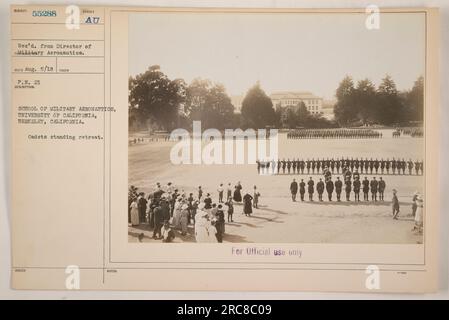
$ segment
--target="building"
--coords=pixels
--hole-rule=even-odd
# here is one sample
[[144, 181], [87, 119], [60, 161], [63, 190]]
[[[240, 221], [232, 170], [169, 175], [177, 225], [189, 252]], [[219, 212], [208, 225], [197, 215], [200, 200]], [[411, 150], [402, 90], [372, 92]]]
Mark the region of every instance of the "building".
[[244, 97], [243, 95], [236, 95], [229, 97], [231, 98], [231, 102], [234, 107], [234, 111], [237, 113], [241, 113], [242, 104]]
[[313, 114], [323, 114], [323, 98], [316, 96], [310, 92], [294, 91], [286, 91], [284, 92], [275, 92], [270, 95], [271, 100], [275, 109], [278, 107], [284, 108], [289, 107], [297, 107], [302, 102], [304, 103], [308, 111]]

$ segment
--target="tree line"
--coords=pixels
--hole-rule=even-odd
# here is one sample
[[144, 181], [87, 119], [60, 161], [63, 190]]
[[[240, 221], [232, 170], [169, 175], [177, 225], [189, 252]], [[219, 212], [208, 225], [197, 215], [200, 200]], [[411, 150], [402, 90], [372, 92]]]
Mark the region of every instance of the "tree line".
[[132, 131], [141, 130], [159, 130], [170, 131], [176, 128], [191, 129], [192, 121], [202, 121], [202, 129], [215, 128], [219, 130], [241, 128], [264, 128], [268, 126], [279, 128], [324, 128], [370, 123], [389, 124], [406, 121], [413, 121], [422, 119], [422, 93], [423, 78], [418, 79], [411, 91], [399, 94], [392, 79], [387, 76], [377, 90], [369, 80], [361, 80], [355, 87], [352, 78], [346, 77], [340, 84], [336, 92], [337, 102], [334, 109], [335, 121], [330, 121], [324, 118], [319, 114], [310, 114], [303, 102], [295, 106], [286, 107], [274, 106], [270, 98], [261, 87], [259, 81], [248, 90], [242, 102], [241, 113], [236, 113], [230, 98], [222, 84], [199, 78], [195, 79], [189, 84], [183, 79], [171, 79], [161, 71], [159, 65], [152, 65], [145, 72], [129, 78], [129, 126]]
[[365, 79], [358, 81], [356, 85], [350, 76], [346, 76], [340, 83], [336, 91], [337, 102], [334, 109], [335, 120], [339, 126], [360, 125], [367, 125], [374, 124], [391, 126], [408, 124], [412, 122], [423, 122], [424, 86], [424, 79], [421, 75], [415, 82], [411, 90], [401, 92], [397, 90], [394, 80], [387, 74], [377, 88], [369, 79]]

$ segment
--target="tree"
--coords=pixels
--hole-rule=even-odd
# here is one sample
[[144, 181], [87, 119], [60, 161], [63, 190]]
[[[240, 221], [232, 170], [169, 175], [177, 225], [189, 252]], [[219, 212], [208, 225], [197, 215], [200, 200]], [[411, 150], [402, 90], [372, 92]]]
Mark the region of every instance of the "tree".
[[402, 101], [399, 96], [395, 83], [392, 78], [387, 74], [379, 86], [377, 91], [378, 101], [378, 109], [377, 118], [378, 122], [383, 124], [390, 125], [400, 122], [403, 111], [403, 106]]
[[335, 120], [341, 125], [345, 125], [357, 119], [357, 114], [356, 109], [354, 91], [355, 93], [354, 82], [350, 76], [346, 76], [340, 83], [336, 91], [337, 102], [334, 109]]
[[261, 88], [259, 83], [257, 83], [251, 88], [250, 88], [242, 102], [242, 108], [241, 110], [242, 116], [247, 126], [256, 129], [260, 128], [264, 128], [268, 125], [273, 125], [276, 121], [276, 117], [274, 108], [271, 100]]
[[211, 81], [197, 78], [193, 80], [191, 84], [187, 87], [186, 94], [186, 100], [184, 109], [188, 117], [193, 121], [201, 121], [203, 129], [211, 128], [226, 129], [233, 125], [234, 120], [234, 107], [231, 102], [230, 98], [227, 94], [225, 88], [222, 84], [212, 84]]
[[377, 109], [378, 106], [376, 88], [374, 84], [368, 79], [365, 79], [358, 81], [357, 86], [354, 91], [354, 102], [355, 110], [357, 118], [365, 124], [369, 122], [375, 122], [378, 117], [377, 114], [378, 110]]
[[129, 79], [129, 113], [130, 119], [138, 122], [139, 126], [146, 126], [150, 122], [159, 129], [170, 130], [176, 126], [178, 121], [179, 110], [184, 100], [185, 94], [185, 82], [181, 79], [170, 80], [161, 70], [159, 66], [153, 65], [145, 72]]
[[424, 77], [420, 76], [415, 82], [413, 88], [409, 91], [404, 94], [404, 120], [409, 121], [423, 121], [424, 107]]

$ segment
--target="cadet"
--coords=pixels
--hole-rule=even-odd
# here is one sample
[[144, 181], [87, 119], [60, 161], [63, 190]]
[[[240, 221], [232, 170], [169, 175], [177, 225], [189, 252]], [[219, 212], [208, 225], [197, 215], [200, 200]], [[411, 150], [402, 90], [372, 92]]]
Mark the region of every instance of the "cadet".
[[288, 174], [290, 174], [292, 163], [289, 158], [287, 161], [287, 166]]
[[298, 190], [298, 184], [294, 178], [290, 185], [290, 188], [292, 200], [294, 202], [296, 202], [296, 197]]
[[280, 174], [281, 164], [281, 162], [278, 158], [277, 165], [277, 174]]
[[305, 173], [304, 172], [305, 164], [304, 160], [301, 160], [300, 162], [301, 174]]
[[393, 174], [395, 174], [396, 170], [396, 161], [393, 157], [392, 163], [391, 161], [391, 166]]
[[378, 173], [379, 166], [379, 162], [377, 158], [376, 159], [374, 162], [374, 166], [376, 174]]
[[386, 186], [385, 181], [381, 178], [383, 177], [378, 178], [380, 179], [378, 183], [379, 200], [382, 201], [384, 201], [384, 193]]
[[346, 201], [350, 201], [351, 185], [351, 180], [349, 179], [345, 181], [345, 189], [346, 197]]
[[314, 182], [311, 176], [310, 178], [307, 184], [308, 184], [308, 191], [309, 197], [309, 201], [313, 201], [314, 186]]
[[305, 187], [305, 183], [302, 178], [301, 181], [299, 185], [299, 189], [300, 188], [299, 190], [301, 199], [301, 201], [304, 201]]
[[340, 163], [341, 165], [340, 160], [337, 160], [335, 164], [337, 171], [338, 174], [340, 171]]
[[353, 179], [355, 180], [357, 180], [355, 179], [360, 180], [360, 175], [357, 170], [356, 168], [356, 170], [353, 174]]
[[386, 171], [387, 169], [387, 174], [389, 174], [390, 166], [391, 163], [389, 159], [387, 159], [385, 165]]
[[283, 174], [285, 174], [286, 164], [286, 162], [284, 158], [282, 161], [282, 168]]
[[318, 184], [317, 182], [316, 188], [318, 193], [318, 195], [319, 201], [323, 202], [322, 196], [324, 191], [325, 185], [324, 187], [324, 183], [320, 177]]
[[367, 177], [366, 176], [362, 183], [363, 187], [364, 199], [365, 201], [369, 201], [368, 193], [369, 191], [369, 182]]
[[311, 161], [308, 159], [306, 162], [307, 173], [309, 174], [310, 172], [311, 165]]
[[377, 201], [377, 196], [378, 182], [375, 177], [374, 176], [370, 183], [370, 187], [372, 196], [372, 201]]
[[339, 202], [342, 200], [340, 200], [342, 189], [342, 182], [338, 176], [337, 179], [335, 183], [335, 188], [337, 197], [337, 201]]
[[373, 162], [372, 157], [369, 161], [369, 165], [370, 173], [371, 174], [373, 173], [374, 161]]
[[326, 183], [326, 190], [328, 194], [328, 200], [331, 201], [332, 201], [332, 194], [334, 190], [334, 184], [330, 177]]
[[359, 196], [361, 184], [359, 177], [358, 177], [354, 180], [353, 184], [353, 188], [355, 196], [355, 201], [360, 201]]
[[412, 175], [413, 163], [414, 162], [410, 159], [409, 158], [408, 165], [409, 175]]
[[294, 159], [292, 160], [292, 164], [293, 174], [297, 173], [296, 172], [296, 160]]

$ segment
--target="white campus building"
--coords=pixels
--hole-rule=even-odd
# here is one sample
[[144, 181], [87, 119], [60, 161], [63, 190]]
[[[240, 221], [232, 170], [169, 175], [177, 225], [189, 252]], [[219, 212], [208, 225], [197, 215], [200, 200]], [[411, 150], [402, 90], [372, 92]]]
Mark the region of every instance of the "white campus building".
[[323, 114], [323, 98], [316, 96], [310, 92], [302, 91], [283, 91], [281, 92], [275, 92], [270, 95], [274, 108], [281, 107], [281, 108], [290, 107], [294, 107], [298, 106], [302, 102], [304, 103], [308, 111], [313, 114]]

